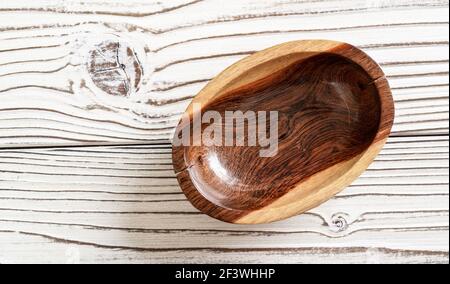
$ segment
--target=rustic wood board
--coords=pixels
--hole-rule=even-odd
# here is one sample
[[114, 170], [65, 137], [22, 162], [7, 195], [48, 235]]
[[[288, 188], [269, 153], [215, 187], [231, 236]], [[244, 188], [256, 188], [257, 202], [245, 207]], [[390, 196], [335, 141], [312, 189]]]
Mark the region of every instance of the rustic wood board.
[[[0, 263], [57, 262], [117, 263], [232, 262], [324, 263], [330, 262], [373, 263], [449, 263], [448, 134], [449, 122], [449, 10], [448, 0], [349, 1], [240, 0], [220, 1], [216, 0], [128, 1], [105, 0], [92, 2], [51, 0], [29, 1], [4, 0], [0, 4], [0, 162]], [[391, 84], [396, 105], [396, 117], [392, 135], [382, 153], [365, 174], [336, 198], [304, 215], [272, 224], [253, 226], [236, 226], [219, 222], [197, 212], [184, 198], [173, 174], [169, 140], [180, 116], [195, 94], [222, 69], [252, 52], [286, 41], [307, 38], [321, 38], [346, 41], [360, 47], [381, 64]], [[113, 45], [112, 52], [101, 51], [108, 43]], [[125, 73], [116, 71], [118, 64], [125, 64]], [[103, 71], [101, 63], [114, 67]]]
[[[80, 4], [76, 1], [6, 1], [0, 3], [0, 114], [0, 147], [20, 145], [134, 143], [144, 143], [149, 140], [170, 139], [175, 125], [193, 96], [213, 77], [224, 68], [250, 53], [286, 41], [310, 38], [320, 38], [346, 41], [361, 48], [381, 64], [390, 82], [397, 108], [397, 115], [393, 135], [407, 135], [420, 133], [448, 134], [448, 55], [449, 49], [448, 0], [353, 1], [228, 1], [206, 0], [202, 1], [182, 0], [162, 2], [158, 1], [98, 1], [92, 4]], [[118, 43], [135, 51], [143, 69], [143, 75], [138, 77], [141, 83], [139, 89], [129, 86], [129, 92], [123, 97], [118, 90], [127, 76], [132, 77], [133, 72], [119, 73], [87, 72], [92, 53], [104, 41]], [[116, 53], [102, 54], [114, 62]], [[119, 58], [120, 63], [130, 64], [130, 58]]]
[[[262, 262], [266, 261], [283, 262], [448, 262], [448, 222], [449, 216], [448, 161], [449, 137], [431, 137], [417, 138], [391, 138], [382, 153], [364, 175], [337, 197], [306, 214], [273, 224], [238, 226], [221, 222], [201, 214], [191, 206], [179, 188], [172, 170], [170, 145], [49, 149], [0, 150], [0, 262], [22, 262], [33, 261], [52, 262], [65, 261], [67, 254], [77, 253], [81, 262], [159, 262]], [[334, 256], [327, 260], [323, 256]]]

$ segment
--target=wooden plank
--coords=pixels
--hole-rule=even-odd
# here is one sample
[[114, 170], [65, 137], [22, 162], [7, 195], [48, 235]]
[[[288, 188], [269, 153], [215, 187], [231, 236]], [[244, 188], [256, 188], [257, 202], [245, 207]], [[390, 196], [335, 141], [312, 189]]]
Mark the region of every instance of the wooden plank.
[[217, 221], [199, 213], [186, 200], [178, 186], [172, 170], [170, 145], [124, 146], [6, 150], [0, 150], [0, 263], [17, 262], [71, 262], [76, 255], [81, 262], [154, 262], [358, 262], [448, 262], [449, 234], [448, 162], [449, 138], [443, 136], [392, 137], [374, 164], [356, 182], [335, 198], [306, 214], [280, 222], [253, 226], [237, 226]]
[[[159, 1], [98, 1], [87, 5], [77, 1], [62, 4], [58, 1], [7, 1], [0, 3], [1, 22], [0, 27], [0, 147], [48, 145], [86, 145], [138, 143], [170, 138], [181, 114], [194, 95], [213, 77], [227, 66], [250, 53], [285, 41], [307, 38], [322, 38], [346, 41], [360, 47], [381, 64], [392, 86], [397, 109], [396, 123], [393, 130], [395, 136], [442, 134], [448, 134], [448, 74], [449, 50], [448, 1], [439, 0], [365, 1], [268, 1], [227, 1], [226, 5], [217, 0], [197, 1], [179, 0], [166, 3]], [[106, 54], [95, 51], [105, 46], [105, 41], [121, 46]], [[132, 67], [135, 61], [139, 63], [143, 73], [137, 76]], [[100, 70], [101, 62], [107, 66], [114, 66], [113, 71]], [[115, 70], [119, 63], [128, 68], [124, 72]], [[98, 59], [94, 69], [89, 69], [93, 57]], [[137, 85], [123, 83], [132, 77]], [[119, 49], [119, 61], [111, 59]], [[128, 48], [133, 51], [134, 55], [125, 55]]]
[[[211, 263], [243, 264], [254, 263], [304, 263], [308, 264], [315, 263], [366, 263], [370, 264], [385, 263], [420, 263], [437, 263], [448, 264], [448, 252], [437, 252], [406, 250], [397, 250], [381, 248], [320, 248], [286, 249], [277, 248], [255, 249], [238, 248], [234, 249], [206, 249], [184, 250], [148, 250], [112, 249], [92, 246], [87, 244], [70, 244], [64, 241], [37, 235], [8, 231], [0, 233], [0, 246], [1, 250], [0, 259], [0, 264], [17, 263], [29, 263], [35, 260], [35, 262], [54, 263], [58, 264], [63, 263], [139, 263], [179, 263], [183, 264], [190, 263], [197, 263], [202, 264], [206, 262]], [[44, 254], [46, 259], [41, 259]], [[15, 242], [11, 243], [12, 238]]]

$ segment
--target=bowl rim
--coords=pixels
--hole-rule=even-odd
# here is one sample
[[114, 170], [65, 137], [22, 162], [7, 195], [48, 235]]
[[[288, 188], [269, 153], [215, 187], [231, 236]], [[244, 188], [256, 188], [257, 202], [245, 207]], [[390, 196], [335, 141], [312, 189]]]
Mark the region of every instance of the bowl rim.
[[[255, 53], [240, 60], [228, 67], [207, 84], [192, 100], [185, 112], [191, 119], [194, 113], [194, 103], [205, 105], [223, 95], [228, 91], [240, 85], [246, 85], [239, 78], [248, 71], [266, 64], [271, 64], [273, 60], [283, 57], [283, 66], [286, 67], [292, 63], [300, 61], [322, 53], [328, 53], [341, 56], [355, 63], [364, 69], [371, 79], [377, 90], [380, 106], [380, 120], [376, 134], [371, 144], [360, 154], [348, 161], [341, 162], [313, 175], [297, 185], [281, 197], [276, 199], [266, 206], [256, 210], [241, 210], [223, 207], [214, 203], [205, 197], [197, 190], [188, 173], [188, 167], [184, 161], [184, 146], [172, 146], [173, 165], [180, 187], [192, 205], [202, 212], [212, 217], [226, 222], [240, 224], [252, 224], [272, 222], [300, 214], [323, 203], [352, 183], [356, 178], [364, 172], [378, 154], [384, 145], [392, 128], [395, 114], [394, 103], [388, 82], [380, 66], [368, 55], [357, 47], [347, 43], [330, 40], [317, 40], [311, 39], [286, 42]], [[295, 201], [298, 188], [311, 180], [317, 179], [319, 175], [323, 177], [325, 172], [330, 173], [336, 170], [335, 166], [350, 162], [348, 168], [336, 179], [324, 185], [324, 189], [318, 190], [307, 197]], [[185, 121], [180, 120], [175, 131], [175, 136], [185, 125]], [[255, 78], [249, 78], [250, 82]], [[301, 193], [297, 193], [298, 199]], [[288, 199], [294, 199], [290, 203]]]

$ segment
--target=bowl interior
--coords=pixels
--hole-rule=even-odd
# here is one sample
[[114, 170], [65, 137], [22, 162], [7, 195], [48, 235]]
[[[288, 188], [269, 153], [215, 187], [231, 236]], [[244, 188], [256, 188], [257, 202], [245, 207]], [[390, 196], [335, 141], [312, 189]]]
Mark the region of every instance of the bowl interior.
[[[349, 160], [363, 152], [368, 148], [376, 135], [379, 127], [381, 110], [378, 91], [369, 75], [362, 67], [346, 58], [332, 53], [320, 53], [304, 60], [299, 61], [258, 81], [228, 92], [204, 107], [201, 112], [215, 110], [225, 117], [225, 111], [254, 111], [278, 111], [278, 149], [276, 155], [269, 157], [260, 157], [261, 146], [192, 146], [183, 148], [185, 163], [190, 165], [187, 171], [193, 184], [203, 197], [220, 207], [237, 210], [254, 210], [264, 207], [315, 174], [320, 172], [338, 163]], [[246, 137], [244, 145], [248, 145], [248, 128], [257, 121], [246, 120]], [[224, 132], [228, 129], [222, 121]], [[208, 126], [204, 124], [202, 131]]]

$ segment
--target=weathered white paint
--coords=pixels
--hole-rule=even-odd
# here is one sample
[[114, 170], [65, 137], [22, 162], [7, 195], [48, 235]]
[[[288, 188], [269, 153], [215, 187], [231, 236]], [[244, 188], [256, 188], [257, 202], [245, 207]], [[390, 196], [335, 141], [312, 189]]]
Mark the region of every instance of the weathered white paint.
[[[437, 0], [363, 1], [222, 1], [213, 0], [195, 1], [181, 1], [160, 2], [153, 1], [103, 1], [87, 4], [76, 1], [3, 1], [0, 5], [0, 92], [2, 99], [0, 106], [0, 146], [58, 144], [62, 145], [120, 143], [141, 143], [149, 140], [170, 139], [174, 127], [191, 98], [213, 77], [226, 67], [247, 54], [286, 41], [307, 38], [324, 38], [346, 41], [362, 48], [383, 66], [392, 87], [397, 109], [398, 122], [393, 129], [395, 135], [404, 135], [429, 133], [448, 134], [448, 15], [448, 1]], [[104, 40], [115, 40], [129, 44], [137, 53], [144, 69], [141, 89], [127, 97], [118, 97], [103, 92], [94, 86], [86, 69], [89, 52]]]
[[[233, 262], [248, 249], [255, 251], [238, 261], [268, 261], [272, 253], [278, 256], [270, 261], [283, 262], [319, 262], [319, 255], [336, 254], [336, 261], [364, 262], [368, 252], [373, 253], [381, 261], [403, 262], [444, 261], [449, 248], [448, 233], [448, 156], [449, 144], [448, 137], [424, 137], [420, 138], [392, 138], [374, 164], [351, 186], [335, 198], [306, 214], [277, 223], [251, 226], [238, 226], [220, 222], [199, 213], [188, 203], [178, 186], [172, 170], [169, 144], [153, 146], [103, 147], [52, 149], [0, 150], [0, 237], [0, 256], [10, 262], [33, 261], [61, 261], [61, 250], [75, 247], [80, 250], [81, 262], [109, 261], [125, 261], [136, 256], [135, 262], [150, 262], [157, 261], [178, 262], [172, 250], [179, 249], [189, 262], [213, 261]], [[43, 249], [38, 243], [44, 242], [53, 255], [43, 259], [34, 258], [35, 251], [29, 251], [29, 258], [22, 259], [21, 246], [30, 247], [34, 242], [39, 252]], [[199, 248], [198, 254], [188, 251], [193, 248]], [[167, 259], [163, 259], [164, 254], [161, 250], [167, 250]], [[22, 242], [18, 243], [14, 241], [17, 236]], [[117, 248], [126, 249], [119, 254]], [[287, 258], [281, 257], [286, 252]]]
[[[141, 0], [121, 1], [105, 0], [92, 2], [49, 0], [5, 1], [0, 2], [0, 148], [0, 201], [0, 263], [57, 262], [157, 263], [164, 262], [253, 262], [305, 263], [312, 262], [403, 263], [448, 262], [449, 240], [448, 158], [449, 148], [448, 135], [449, 7], [448, 0], [349, 1], [199, 0], [147, 1]], [[337, 197], [306, 214], [277, 223], [254, 226], [236, 226], [219, 222], [198, 213], [185, 199], [178, 186], [172, 170], [169, 140], [181, 114], [194, 95], [221, 70], [247, 54], [286, 41], [305, 38], [322, 38], [346, 41], [362, 48], [380, 63], [389, 79], [396, 103], [396, 118], [392, 137], [377, 160], [364, 175]], [[86, 67], [89, 53], [99, 43], [107, 40], [120, 42], [134, 48], [144, 72], [140, 89], [123, 98], [106, 93], [95, 86]], [[157, 145], [135, 146], [125, 144], [147, 144], [150, 140]], [[91, 144], [117, 146], [82, 147]], [[37, 145], [49, 147], [45, 149], [29, 148]], [[64, 145], [73, 148], [51, 148]]]

